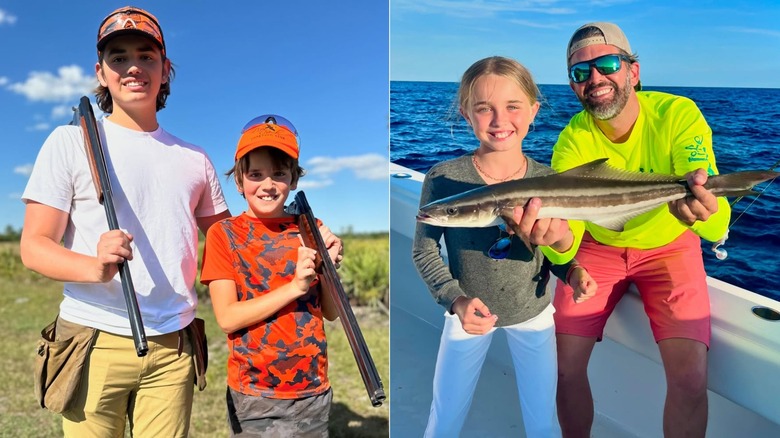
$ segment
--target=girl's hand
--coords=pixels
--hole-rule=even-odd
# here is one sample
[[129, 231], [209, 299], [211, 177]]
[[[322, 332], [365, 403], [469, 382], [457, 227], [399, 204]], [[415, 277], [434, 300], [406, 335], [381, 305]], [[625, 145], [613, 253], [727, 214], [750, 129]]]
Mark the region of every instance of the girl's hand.
[[[474, 335], [484, 335], [494, 327], [497, 320], [497, 316], [491, 314], [487, 306], [478, 298], [470, 298], [463, 296], [456, 298], [452, 305], [452, 312], [458, 316], [465, 332]], [[479, 316], [476, 312], [480, 312]]]
[[298, 248], [298, 258], [295, 272], [295, 276], [292, 282], [297, 292], [299, 292], [298, 296], [301, 296], [307, 293], [313, 280], [316, 278], [315, 265], [315, 260], [316, 250], [301, 246]]
[[595, 296], [597, 289], [597, 284], [584, 267], [578, 265], [572, 268], [573, 269], [570, 275], [569, 284], [573, 290], [573, 298], [575, 303], [581, 303]]
[[559, 252], [564, 252], [571, 248], [574, 239], [566, 219], [548, 218], [538, 219], [538, 215], [542, 203], [540, 198], [531, 198], [526, 205], [522, 207], [518, 206], [513, 209], [513, 219], [514, 223], [508, 223], [511, 229], [524, 241], [533, 245], [544, 246], [549, 246]]

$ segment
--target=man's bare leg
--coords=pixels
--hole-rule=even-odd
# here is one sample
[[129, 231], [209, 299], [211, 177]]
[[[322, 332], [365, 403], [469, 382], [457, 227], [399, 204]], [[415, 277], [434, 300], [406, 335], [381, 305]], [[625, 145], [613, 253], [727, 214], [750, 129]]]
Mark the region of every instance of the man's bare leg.
[[558, 365], [558, 377], [557, 402], [558, 416], [564, 438], [589, 438], [594, 416], [594, 406], [587, 373], [588, 363], [597, 338], [584, 337], [574, 335], [558, 334], [557, 339]]
[[688, 437], [705, 437], [708, 413], [707, 380], [707, 347], [702, 342], [681, 338], [664, 339], [658, 343], [665, 370], [667, 383], [667, 393], [665, 402], [663, 426], [665, 438]]

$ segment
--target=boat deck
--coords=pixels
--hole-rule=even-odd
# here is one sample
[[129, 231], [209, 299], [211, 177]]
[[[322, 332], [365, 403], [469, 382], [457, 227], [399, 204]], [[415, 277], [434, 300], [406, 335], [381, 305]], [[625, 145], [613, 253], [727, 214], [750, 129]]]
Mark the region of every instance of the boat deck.
[[[779, 310], [777, 302], [708, 277], [712, 310], [712, 342], [709, 357], [709, 415], [707, 437], [759, 437], [780, 436], [780, 406], [777, 402], [780, 383], [780, 320], [755, 317], [752, 311], [758, 308]], [[391, 179], [391, 278], [390, 353], [391, 359], [390, 433], [392, 437], [420, 437], [424, 431], [430, 407], [433, 375], [443, 319], [443, 309], [434, 302], [411, 262], [411, 245], [422, 174], [393, 164], [390, 175], [402, 175]], [[659, 354], [638, 294], [633, 292], [623, 297], [607, 324], [604, 340], [597, 344], [589, 365], [589, 373], [596, 413], [592, 436], [601, 438], [662, 437], [662, 417], [665, 392], [665, 377]], [[524, 433], [512, 363], [504, 334], [500, 330], [494, 336], [463, 431], [462, 437], [524, 437]]]
[[[432, 397], [432, 381], [443, 320], [443, 309], [435, 303], [409, 261], [396, 260], [400, 258], [410, 259], [411, 243], [409, 238], [391, 232], [392, 254], [390, 332], [391, 364], [390, 437], [420, 437], [424, 432]], [[662, 437], [662, 415], [665, 392], [665, 380], [662, 366], [657, 360], [637, 352], [606, 336], [596, 347], [589, 366], [589, 371], [594, 397], [596, 416], [591, 436], [602, 438]], [[504, 333], [499, 330], [495, 335], [482, 371], [473, 402], [461, 437], [525, 437], [513, 368]], [[707, 437], [762, 436], [780, 436], [780, 426], [710, 391], [709, 396], [710, 413]], [[631, 314], [633, 307], [642, 310], [638, 303], [631, 303], [631, 296], [617, 311], [638, 322]], [[616, 324], [610, 322], [607, 330], [616, 331]]]

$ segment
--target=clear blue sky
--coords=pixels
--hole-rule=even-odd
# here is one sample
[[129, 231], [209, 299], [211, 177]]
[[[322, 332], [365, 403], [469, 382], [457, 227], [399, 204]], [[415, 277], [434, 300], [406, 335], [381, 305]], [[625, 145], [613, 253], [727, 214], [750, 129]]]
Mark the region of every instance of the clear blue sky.
[[[19, 199], [39, 149], [54, 126], [68, 123], [72, 116], [71, 108], [83, 94], [93, 97], [96, 34], [99, 23], [112, 10], [130, 4], [148, 9], [159, 19], [176, 73], [167, 107], [158, 114], [161, 125], [175, 135], [205, 148], [221, 175], [230, 168], [242, 125], [256, 116], [267, 113], [282, 114], [296, 125], [302, 142], [301, 161], [309, 173], [299, 182], [316, 214], [337, 233], [351, 227], [357, 232], [388, 231], [388, 170], [389, 101], [388, 82], [388, 1], [351, 0], [331, 2], [295, 0], [273, 2], [257, 1], [124, 1], [60, 2], [0, 1], [0, 114], [0, 227], [22, 228], [24, 205]], [[237, 193], [233, 182], [221, 178], [231, 212], [236, 214], [246, 209], [245, 201]]]
[[776, 0], [733, 1], [695, 0], [526, 0], [514, 1], [492, 0], [391, 0], [391, 80], [439, 81], [456, 82], [472, 62], [488, 56], [499, 55], [513, 57], [528, 67], [540, 84], [567, 84], [565, 50], [571, 34], [581, 25], [593, 21], [610, 21], [618, 24], [628, 36], [633, 51], [639, 54], [642, 84], [656, 86], [744, 87], [780, 88], [780, 3]]

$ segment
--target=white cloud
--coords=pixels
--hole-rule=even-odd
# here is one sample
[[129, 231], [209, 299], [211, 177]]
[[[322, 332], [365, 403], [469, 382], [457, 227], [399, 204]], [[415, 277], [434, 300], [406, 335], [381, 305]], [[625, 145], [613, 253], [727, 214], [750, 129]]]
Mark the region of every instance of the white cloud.
[[528, 27], [540, 29], [551, 29], [556, 30], [560, 28], [560, 26], [556, 24], [544, 24], [536, 21], [526, 20], [514, 19], [509, 21], [510, 23], [519, 24], [517, 25]]
[[317, 189], [333, 185], [333, 180], [329, 179], [312, 180], [308, 179], [309, 174], [308, 173], [301, 179], [300, 179], [297, 185], [297, 190], [313, 189]]
[[49, 123], [45, 122], [38, 122], [32, 126], [27, 128], [28, 131], [47, 131], [51, 129], [51, 125]]
[[576, 8], [566, 5], [556, 6], [561, 2], [554, 0], [530, 0], [520, 1], [488, 0], [475, 1], [471, 0], [393, 0], [393, 10], [408, 11], [413, 13], [440, 14], [469, 18], [499, 17], [507, 13], [530, 12], [553, 15], [573, 14], [577, 12]]
[[51, 117], [53, 119], [61, 119], [67, 117], [73, 118], [72, 117], [74, 113], [73, 109], [73, 105], [58, 105], [52, 108]]
[[22, 196], [22, 193], [14, 192], [12, 194], [11, 192], [8, 196], [9, 199], [20, 200]]
[[7, 24], [12, 25], [17, 21], [17, 17], [10, 14], [4, 10], [0, 9], [0, 26]]
[[4, 77], [0, 76], [0, 86], [4, 86], [9, 83], [10, 80], [6, 77]]
[[17, 166], [13, 169], [13, 173], [25, 176], [30, 176], [31, 173], [33, 169], [33, 164], [29, 163], [23, 165]]
[[76, 65], [59, 67], [56, 75], [50, 72], [31, 72], [25, 82], [10, 84], [8, 88], [32, 101], [54, 102], [58, 103], [72, 101], [82, 95], [89, 94], [97, 84], [96, 78], [92, 75], [85, 75], [83, 69]]
[[305, 167], [309, 175], [326, 176], [345, 170], [351, 170], [358, 179], [371, 180], [379, 180], [386, 179], [388, 175], [389, 164], [387, 158], [378, 154], [365, 154], [365, 155], [341, 157], [336, 158], [328, 157], [315, 157], [307, 161]]
[[773, 37], [780, 37], [780, 31], [772, 29], [753, 28], [743, 27], [730, 26], [723, 28], [728, 31], [740, 33], [754, 34], [759, 35]]

